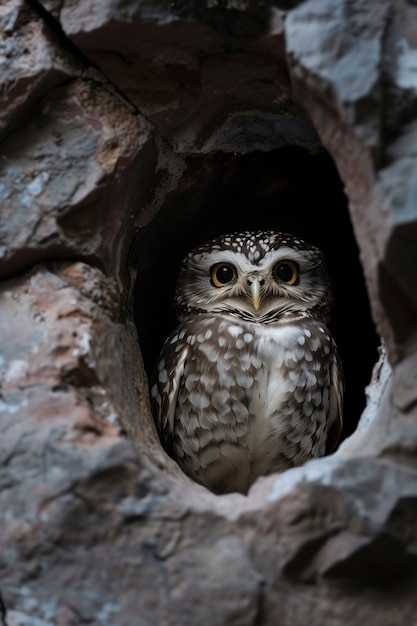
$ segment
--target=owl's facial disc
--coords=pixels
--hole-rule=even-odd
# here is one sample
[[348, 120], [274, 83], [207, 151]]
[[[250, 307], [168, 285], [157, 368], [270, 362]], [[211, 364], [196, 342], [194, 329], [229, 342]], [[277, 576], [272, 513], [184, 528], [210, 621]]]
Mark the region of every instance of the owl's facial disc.
[[287, 235], [269, 232], [255, 235], [249, 233], [223, 237], [195, 249], [184, 260], [178, 282], [176, 300], [178, 314], [183, 317], [191, 312], [220, 313], [228, 312], [259, 321], [275, 319], [284, 314], [297, 314], [311, 312], [322, 317], [329, 314], [332, 301], [330, 288], [321, 253], [313, 246]]
[[284, 258], [280, 261], [269, 263], [259, 268], [255, 269], [243, 263], [232, 264], [226, 259], [211, 266], [209, 270], [210, 284], [213, 289], [211, 303], [216, 306], [220, 303], [228, 308], [240, 308], [247, 313], [251, 313], [258, 317], [263, 315], [273, 307], [288, 308], [290, 299], [296, 299], [296, 294], [289, 294], [287, 287], [295, 287], [299, 281], [299, 267], [297, 262]]

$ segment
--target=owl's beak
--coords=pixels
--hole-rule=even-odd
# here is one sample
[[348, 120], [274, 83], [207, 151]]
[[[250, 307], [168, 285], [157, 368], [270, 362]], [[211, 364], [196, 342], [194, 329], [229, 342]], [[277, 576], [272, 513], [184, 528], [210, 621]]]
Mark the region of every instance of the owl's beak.
[[258, 277], [254, 277], [253, 281], [250, 286], [250, 291], [253, 304], [254, 307], [256, 311], [259, 310], [260, 306], [260, 302], [261, 298], [260, 293], [260, 282]]

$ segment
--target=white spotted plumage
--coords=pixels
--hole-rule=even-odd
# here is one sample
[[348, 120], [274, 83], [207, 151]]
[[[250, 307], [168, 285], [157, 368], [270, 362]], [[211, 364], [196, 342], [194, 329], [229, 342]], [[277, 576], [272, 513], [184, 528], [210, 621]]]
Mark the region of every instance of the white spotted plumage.
[[[298, 465], [309, 459], [322, 456], [335, 445], [341, 428], [343, 387], [341, 368], [334, 342], [326, 326], [331, 309], [332, 297], [322, 254], [313, 246], [290, 235], [269, 231], [260, 233], [240, 233], [218, 238], [192, 251], [183, 262], [177, 286], [176, 301], [180, 325], [165, 342], [155, 371], [151, 392], [156, 423], [164, 447], [190, 477], [217, 493], [236, 491], [245, 493], [257, 477]], [[228, 281], [223, 284], [214, 274], [217, 266]]]

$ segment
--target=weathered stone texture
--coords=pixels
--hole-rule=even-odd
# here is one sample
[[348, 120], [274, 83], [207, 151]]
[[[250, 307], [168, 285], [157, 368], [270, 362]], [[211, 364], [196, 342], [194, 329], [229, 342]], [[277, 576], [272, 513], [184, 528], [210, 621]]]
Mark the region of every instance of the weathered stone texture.
[[[5, 96], [1, 114], [0, 336], [0, 592], [7, 612], [0, 616], [2, 626], [248, 625], [313, 626], [409, 626], [417, 621], [417, 493], [416, 222], [415, 128], [417, 7], [402, 0], [307, 0], [303, 2], [132, 2], [46, 0], [42, 3], [11, 0], [0, 7], [0, 80]], [[129, 268], [129, 250], [137, 231], [153, 221], [162, 232], [166, 227], [158, 211], [170, 203], [176, 188], [191, 196], [199, 173], [188, 157], [298, 146], [316, 153], [321, 144], [332, 154], [345, 184], [377, 328], [385, 344], [368, 390], [368, 405], [355, 434], [343, 443], [336, 455], [255, 483], [248, 497], [233, 494], [217, 497], [191, 482], [162, 451], [150, 416], [146, 380], [132, 317], [134, 277], [150, 269], [146, 262]], [[159, 254], [157, 236], [151, 253]]]
[[76, 58], [56, 45], [55, 37], [48, 27], [26, 3], [21, 0], [12, 0], [0, 6], [0, 71], [2, 90], [2, 105], [0, 115], [0, 137], [10, 130], [25, 113], [29, 114], [31, 110], [43, 93], [55, 85], [64, 82], [81, 71], [80, 64]]
[[1, 234], [2, 276], [26, 267], [38, 259], [49, 258], [65, 258], [74, 254], [79, 258], [89, 258], [101, 264], [111, 250], [116, 233], [108, 230], [108, 221], [102, 217], [115, 211], [115, 205], [126, 203], [124, 193], [127, 177], [126, 167], [133, 159], [146, 139], [146, 124], [130, 114], [129, 110], [102, 86], [92, 81], [75, 80], [50, 92], [32, 112], [30, 116], [1, 143], [3, 158], [1, 192], [3, 211]]
[[[417, 9], [402, 1], [373, 3], [355, 2], [332, 3], [326, 0], [317, 0], [304, 3], [289, 14], [286, 24], [287, 44], [295, 92], [306, 101], [322, 141], [334, 157], [346, 185], [354, 225], [359, 243], [375, 318], [382, 336], [387, 343], [389, 357], [393, 363], [407, 354], [411, 335], [415, 335], [415, 324], [412, 319], [415, 312], [414, 289], [408, 281], [406, 268], [414, 257], [415, 207], [415, 178], [413, 152], [417, 75], [413, 66], [416, 44], [409, 25], [417, 21]], [[309, 30], [317, 34], [317, 41], [305, 35]]]

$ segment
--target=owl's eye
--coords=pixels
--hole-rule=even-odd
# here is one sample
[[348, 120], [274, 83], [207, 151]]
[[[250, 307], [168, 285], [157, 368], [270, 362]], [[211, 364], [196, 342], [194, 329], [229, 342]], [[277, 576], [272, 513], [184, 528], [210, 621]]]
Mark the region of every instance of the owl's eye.
[[289, 260], [278, 262], [274, 268], [274, 276], [281, 281], [289, 285], [293, 285], [297, 282], [298, 276], [298, 268], [297, 264]]
[[214, 286], [218, 287], [222, 287], [227, 284], [232, 282], [236, 277], [236, 271], [233, 265], [225, 263], [216, 263], [211, 269], [211, 281]]

